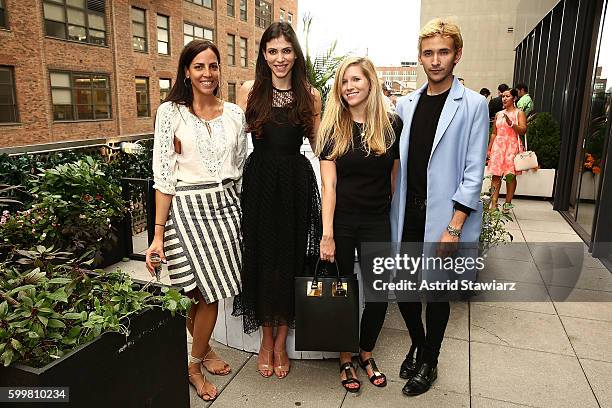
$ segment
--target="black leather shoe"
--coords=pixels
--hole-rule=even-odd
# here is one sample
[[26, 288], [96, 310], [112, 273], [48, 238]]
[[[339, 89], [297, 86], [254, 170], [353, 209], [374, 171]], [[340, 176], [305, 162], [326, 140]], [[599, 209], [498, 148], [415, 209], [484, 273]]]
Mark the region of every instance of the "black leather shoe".
[[410, 396], [414, 396], [422, 394], [428, 391], [437, 378], [437, 365], [433, 365], [428, 363], [423, 363], [420, 368], [418, 372], [406, 383], [402, 390], [403, 394]]
[[421, 360], [423, 351], [421, 347], [416, 346], [412, 345], [409, 352], [406, 356], [404, 360], [401, 365], [399, 374], [400, 378], [405, 379], [409, 379], [417, 373]]

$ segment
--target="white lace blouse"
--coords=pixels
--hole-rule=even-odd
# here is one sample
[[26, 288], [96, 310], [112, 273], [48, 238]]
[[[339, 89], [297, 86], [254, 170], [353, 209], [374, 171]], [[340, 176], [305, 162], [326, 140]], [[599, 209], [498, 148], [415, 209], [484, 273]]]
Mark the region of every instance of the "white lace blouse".
[[[242, 173], [247, 151], [247, 138], [245, 133], [246, 121], [242, 109], [233, 103], [225, 102], [222, 115], [209, 121], [202, 120], [190, 112], [186, 106], [168, 102], [159, 105], [156, 117], [155, 126], [153, 156], [154, 188], [164, 193], [174, 195], [177, 184], [182, 185], [210, 183], [219, 183], [226, 179], [235, 179], [240, 191]], [[174, 137], [181, 141], [181, 154], [175, 152]]]

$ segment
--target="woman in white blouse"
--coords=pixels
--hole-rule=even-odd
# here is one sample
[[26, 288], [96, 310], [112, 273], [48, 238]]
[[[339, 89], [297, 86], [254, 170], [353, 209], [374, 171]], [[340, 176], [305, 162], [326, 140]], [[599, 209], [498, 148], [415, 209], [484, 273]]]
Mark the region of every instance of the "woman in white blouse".
[[193, 338], [188, 371], [189, 379], [203, 400], [213, 400], [217, 394], [217, 388], [202, 375], [202, 367], [214, 375], [227, 375], [230, 371], [229, 365], [215, 354], [208, 343], [216, 322], [218, 300], [235, 296], [240, 291], [241, 243], [239, 190], [247, 148], [244, 112], [236, 105], [218, 98], [220, 79], [220, 56], [217, 47], [209, 41], [195, 40], [185, 46], [180, 56], [176, 82], [165, 102], [160, 105], [156, 115], [153, 165], [156, 194], [155, 238], [146, 253], [147, 267], [152, 274], [151, 254], [158, 254], [163, 262], [167, 262], [172, 284], [181, 287], [197, 302], [190, 309], [187, 327]]

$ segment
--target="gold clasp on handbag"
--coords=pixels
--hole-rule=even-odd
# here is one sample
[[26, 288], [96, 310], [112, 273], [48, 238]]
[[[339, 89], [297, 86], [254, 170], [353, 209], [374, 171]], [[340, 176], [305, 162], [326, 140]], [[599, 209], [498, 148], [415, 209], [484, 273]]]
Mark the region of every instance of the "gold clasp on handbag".
[[314, 285], [313, 286], [313, 281], [308, 281], [306, 287], [306, 292], [308, 297], [321, 297], [323, 293], [323, 287], [322, 282], [320, 282], [314, 281]]
[[332, 297], [347, 297], [348, 295], [348, 287], [346, 282], [334, 282], [332, 285]]

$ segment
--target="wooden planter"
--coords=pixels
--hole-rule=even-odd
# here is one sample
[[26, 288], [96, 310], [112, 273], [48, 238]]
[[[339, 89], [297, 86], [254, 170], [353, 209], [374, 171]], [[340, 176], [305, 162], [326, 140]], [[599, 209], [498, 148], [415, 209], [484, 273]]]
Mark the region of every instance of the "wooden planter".
[[177, 314], [173, 318], [170, 313], [157, 308], [146, 311], [132, 318], [129, 325], [130, 332], [127, 337], [118, 333], [104, 333], [91, 342], [81, 346], [59, 359], [41, 368], [34, 368], [19, 364], [15, 364], [5, 368], [0, 365], [0, 387], [69, 387], [70, 403], [18, 403], [19, 407], [76, 407], [120, 407], [124, 408], [137, 407], [189, 407], [189, 386], [187, 374], [187, 349], [185, 323], [185, 318]]

